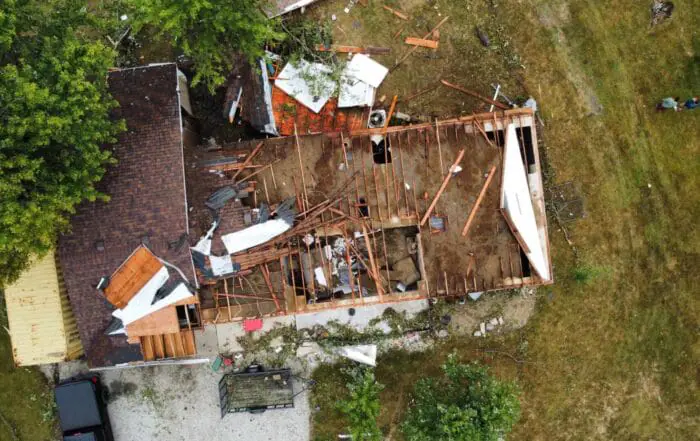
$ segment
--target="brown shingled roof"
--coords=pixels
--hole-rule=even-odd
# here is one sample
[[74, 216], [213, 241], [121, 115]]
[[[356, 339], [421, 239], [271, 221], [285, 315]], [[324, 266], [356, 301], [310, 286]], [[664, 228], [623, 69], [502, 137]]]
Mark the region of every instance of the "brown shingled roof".
[[108, 77], [110, 92], [120, 105], [113, 117], [125, 119], [128, 129], [111, 149], [118, 163], [108, 169], [98, 188], [110, 197], [109, 202], [87, 202], [80, 205], [71, 220], [72, 232], [59, 238], [59, 256], [65, 276], [65, 282], [87, 357], [92, 366], [104, 366], [142, 359], [139, 345], [129, 345], [124, 336], [106, 336], [104, 331], [110, 321], [113, 308], [95, 287], [101, 277], [113, 273], [141, 242], [145, 242], [157, 256], [178, 267], [190, 281], [194, 283], [193, 268], [187, 240], [179, 248], [172, 245], [188, 232], [186, 193], [185, 189], [180, 107], [177, 90], [177, 69], [174, 63], [111, 71]]

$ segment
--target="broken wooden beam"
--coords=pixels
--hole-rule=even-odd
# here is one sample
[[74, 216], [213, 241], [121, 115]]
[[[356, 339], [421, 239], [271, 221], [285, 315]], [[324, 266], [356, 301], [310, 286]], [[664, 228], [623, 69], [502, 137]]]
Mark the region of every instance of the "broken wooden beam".
[[275, 304], [277, 310], [280, 311], [280, 305], [278, 300], [275, 294], [271, 281], [269, 269], [267, 263], [260, 266], [261, 271], [271, 296]]
[[383, 5], [383, 8], [399, 18], [404, 19], [402, 20], [407, 20], [409, 19], [408, 15], [402, 12], [385, 5]]
[[431, 85], [412, 94], [405, 98], [400, 99], [399, 102], [404, 103], [406, 103], [426, 93], [434, 90], [441, 84], [436, 82]]
[[444, 191], [453, 175], [453, 171], [454, 171], [461, 161], [465, 153], [465, 149], [462, 149], [459, 153], [455, 161], [450, 168], [433, 200], [421, 221], [419, 226], [422, 226], [426, 223], [435, 207], [440, 197]]
[[423, 39], [415, 37], [405, 37], [405, 44], [411, 45], [413, 46], [429, 48], [433, 49], [437, 49], [439, 43], [435, 40]]
[[493, 105], [503, 110], [509, 110], [508, 106], [505, 105], [499, 102], [483, 96], [475, 92], [457, 85], [453, 84], [441, 79], [441, 83], [446, 86], [454, 89], [466, 94], [477, 98], [485, 102]]
[[[398, 96], [394, 95], [392, 102], [390, 106], [389, 112], [388, 112], [384, 127], [385, 131], [385, 136], [386, 134], [386, 129], [388, 128], [390, 120], [394, 113], [396, 105], [398, 100]], [[385, 144], [388, 145], [388, 142]], [[386, 148], [385, 151], [387, 150]]]
[[282, 159], [278, 159], [264, 166], [263, 166], [254, 172], [238, 181], [240, 183], [248, 180], [254, 176], [262, 172], [272, 168], [272, 165], [280, 161]]
[[294, 125], [294, 130], [295, 144], [296, 144], [299, 163], [301, 173], [302, 187], [302, 193], [304, 197], [304, 203], [305, 201], [304, 207], [307, 208], [309, 203], [304, 172], [304, 166], [302, 162], [301, 152], [299, 140], [296, 123]]
[[337, 45], [333, 44], [329, 45], [322, 44], [318, 44], [315, 46], [315, 50], [321, 52], [351, 53], [358, 53], [374, 55], [385, 55], [391, 53], [391, 48], [387, 47], [366, 46], [362, 47], [358, 46], [342, 45]]
[[494, 165], [490, 170], [485, 182], [471, 211], [466, 222], [464, 227], [462, 231], [462, 236], [466, 236], [471, 226], [471, 224], [476, 214], [488, 188], [491, 181], [495, 173], [497, 167]]
[[375, 280], [377, 283], [377, 289], [379, 297], [381, 303], [384, 292], [384, 289], [380, 274], [374, 258], [374, 254], [372, 248], [372, 244], [369, 239], [367, 229], [363, 223], [362, 228], [362, 232], [366, 245], [367, 245], [368, 255], [372, 269], [372, 272], [375, 276]]
[[[392, 71], [398, 67], [404, 61], [416, 50], [418, 49], [418, 46], [414, 46], [390, 69]], [[440, 21], [434, 28], [422, 38], [427, 39], [436, 31], [449, 19], [449, 15]]]
[[236, 177], [250, 164], [259, 151], [260, 151], [264, 144], [264, 142], [260, 141], [254, 149], [248, 156], [245, 160], [241, 168], [236, 172], [232, 178], [235, 182]]

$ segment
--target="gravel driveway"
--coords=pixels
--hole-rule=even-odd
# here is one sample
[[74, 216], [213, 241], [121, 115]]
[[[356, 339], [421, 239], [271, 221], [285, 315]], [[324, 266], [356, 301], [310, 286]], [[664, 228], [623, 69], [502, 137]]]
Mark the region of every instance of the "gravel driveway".
[[[236, 441], [240, 440], [253, 441], [308, 441], [310, 428], [310, 412], [308, 402], [308, 392], [303, 392], [294, 398], [295, 408], [272, 410], [256, 415], [246, 413], [228, 414], [222, 420], [218, 400], [218, 382], [222, 375], [211, 371], [208, 364], [187, 366], [164, 366], [110, 370], [101, 372], [102, 381], [110, 389], [109, 414], [116, 441]], [[66, 378], [86, 370], [84, 363], [65, 363], [60, 370], [61, 378]], [[302, 388], [301, 382], [294, 380], [294, 390], [297, 394]]]
[[[168, 366], [126, 369], [102, 372], [102, 378], [111, 391], [109, 411], [116, 441], [168, 440], [177, 441], [207, 440], [212, 441], [257, 440], [279, 440], [281, 433], [286, 441], [305, 441], [309, 439], [309, 409], [306, 391], [295, 397], [295, 408], [268, 411], [262, 414], [254, 415], [247, 413], [230, 414], [221, 419], [218, 397], [218, 382], [222, 375], [212, 372], [208, 365]], [[294, 392], [301, 390], [301, 384], [296, 382]]]

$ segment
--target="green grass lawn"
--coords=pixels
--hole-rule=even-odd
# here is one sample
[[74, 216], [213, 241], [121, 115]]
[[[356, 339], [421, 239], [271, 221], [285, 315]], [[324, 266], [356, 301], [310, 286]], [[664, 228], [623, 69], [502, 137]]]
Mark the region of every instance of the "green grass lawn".
[[[445, 354], [456, 349], [464, 359], [483, 359], [505, 377], [517, 378], [522, 389], [522, 418], [510, 439], [689, 440], [700, 434], [700, 338], [700, 302], [697, 298], [700, 233], [695, 223], [700, 214], [700, 111], [656, 113], [653, 105], [664, 96], [700, 94], [700, 32], [697, 27], [700, 1], [677, 1], [673, 19], [653, 29], [649, 28], [649, 2], [532, 0], [502, 2], [476, 1], [437, 1], [438, 10], [417, 1], [395, 2], [412, 17], [405, 34], [423, 36], [438, 19], [437, 12], [451, 17], [442, 29], [437, 57], [415, 56], [389, 75], [379, 94], [405, 95], [443, 77], [488, 94], [490, 82], [501, 82], [507, 94], [537, 97], [545, 123], [541, 155], [546, 156], [548, 185], [574, 180], [582, 189], [587, 215], [568, 231], [578, 252], [576, 256], [551, 218], [550, 229], [556, 282], [539, 301], [536, 314], [522, 334], [487, 342], [489, 347], [517, 354], [526, 340], [528, 364], [517, 364], [507, 357], [487, 358], [470, 341], [452, 342], [427, 355], [392, 354], [379, 360], [378, 379], [386, 385], [381, 426], [397, 440], [401, 435], [391, 430], [400, 419], [416, 377], [434, 374]], [[391, 37], [403, 24], [380, 9], [377, 1], [351, 18], [336, 10], [343, 30], [336, 33], [337, 40], [391, 47], [400, 55], [406, 48]], [[399, 110], [440, 117], [461, 112], [469, 113], [479, 104], [439, 88]], [[328, 401], [314, 417], [317, 439], [326, 439], [345, 424]], [[333, 368], [324, 367], [316, 375], [332, 390], [342, 393], [342, 380]], [[473, 34], [475, 24], [490, 33], [492, 46], [484, 49]], [[347, 32], [367, 14], [371, 29]], [[313, 397], [323, 404], [323, 385]]]
[[36, 368], [15, 368], [12, 356], [12, 349], [8, 333], [5, 331], [7, 324], [5, 310], [4, 299], [0, 294], [0, 441], [32, 440], [41, 441], [48, 441], [57, 439], [57, 428], [53, 411], [53, 391], [48, 387], [46, 379]]

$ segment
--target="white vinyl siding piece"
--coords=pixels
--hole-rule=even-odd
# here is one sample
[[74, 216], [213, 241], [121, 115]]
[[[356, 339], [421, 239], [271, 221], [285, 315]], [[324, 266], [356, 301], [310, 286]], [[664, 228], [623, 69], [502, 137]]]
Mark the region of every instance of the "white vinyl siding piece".
[[514, 124], [509, 124], [507, 129], [503, 160], [502, 211], [508, 220], [516, 235], [527, 247], [526, 254], [532, 268], [543, 280], [547, 281], [551, 279], [547, 257], [538, 229], [526, 172]]

